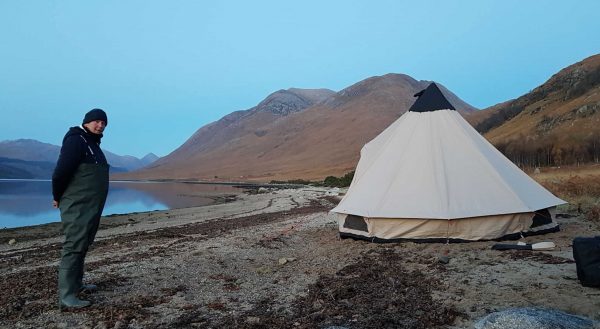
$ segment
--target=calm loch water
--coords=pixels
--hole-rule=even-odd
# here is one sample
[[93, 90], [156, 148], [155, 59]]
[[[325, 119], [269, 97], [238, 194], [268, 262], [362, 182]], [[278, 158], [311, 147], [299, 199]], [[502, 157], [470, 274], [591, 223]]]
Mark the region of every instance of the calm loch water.
[[[110, 182], [109, 193], [103, 215], [118, 214], [156, 210], [161, 210], [208, 205], [214, 203], [215, 198], [240, 193], [241, 189], [228, 185], [169, 182]], [[51, 181], [43, 180], [0, 180], [0, 228], [10, 228], [34, 225], [60, 221], [60, 215], [59, 210], [52, 208]]]

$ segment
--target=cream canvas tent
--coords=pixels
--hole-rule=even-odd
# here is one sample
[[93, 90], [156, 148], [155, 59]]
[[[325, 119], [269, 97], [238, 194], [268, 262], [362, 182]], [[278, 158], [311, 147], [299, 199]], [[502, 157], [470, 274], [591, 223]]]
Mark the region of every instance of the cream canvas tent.
[[380, 242], [402, 240], [453, 241], [510, 238], [559, 230], [554, 218], [554, 207], [565, 202], [551, 194], [505, 157], [463, 119], [442, 93], [436, 84], [432, 83], [426, 89], [415, 95], [418, 99], [409, 110], [380, 134], [362, 148], [361, 155], [351, 186], [341, 202], [331, 211], [339, 214], [339, 230], [342, 237], [356, 237]]

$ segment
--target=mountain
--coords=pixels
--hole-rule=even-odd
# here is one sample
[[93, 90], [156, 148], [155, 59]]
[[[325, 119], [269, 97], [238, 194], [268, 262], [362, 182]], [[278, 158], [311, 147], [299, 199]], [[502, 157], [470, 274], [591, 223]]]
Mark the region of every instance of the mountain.
[[193, 155], [219, 148], [226, 141], [233, 141], [242, 139], [248, 135], [263, 136], [266, 132], [262, 127], [294, 113], [299, 112], [325, 99], [335, 92], [325, 89], [301, 89], [293, 88], [286, 90], [280, 90], [271, 94], [256, 106], [250, 109], [231, 113], [217, 121], [203, 127], [198, 130], [181, 146], [169, 155], [169, 159], [162, 158], [151, 167], [161, 166], [162, 163], [176, 161], [184, 161]]
[[[354, 169], [362, 146], [378, 134], [407, 110], [414, 101], [414, 94], [425, 88], [430, 82], [416, 80], [403, 74], [389, 74], [364, 80], [338, 92], [321, 89], [314, 90], [292, 89], [276, 91], [250, 110], [234, 112], [217, 121], [200, 128], [178, 149], [142, 170], [117, 176], [132, 179], [160, 179], [165, 178], [219, 180], [252, 180], [263, 181], [300, 178], [309, 179], [322, 179], [329, 175], [341, 175]], [[463, 115], [477, 110], [462, 101], [444, 87], [443, 90]]]
[[37, 161], [29, 161], [0, 157], [0, 178], [5, 179], [45, 179], [50, 177], [55, 166], [55, 162]]
[[561, 70], [540, 86], [519, 98], [501, 103], [468, 116], [467, 120], [492, 143], [515, 163], [526, 166], [538, 166], [576, 164], [587, 162], [599, 162], [600, 156], [600, 87], [600, 55], [595, 55]]
[[153, 153], [149, 153], [146, 155], [141, 159], [140, 159], [143, 165], [143, 167], [148, 165], [154, 162], [159, 159], [159, 157]]
[[60, 152], [60, 146], [46, 143], [31, 139], [20, 139], [16, 140], [10, 140], [0, 141], [0, 157], [14, 159], [29, 161], [39, 161], [56, 163]]
[[109, 164], [110, 164], [112, 172], [126, 172], [142, 168], [148, 164], [148, 163], [133, 156], [125, 155], [124, 156], [118, 155], [106, 150], [103, 150]]
[[[46, 143], [31, 139], [12, 140], [0, 141], [0, 178], [45, 179], [50, 179], [60, 152], [60, 146]], [[123, 156], [117, 155], [107, 150], [103, 150], [111, 167], [111, 172], [125, 172], [141, 168], [153, 162], [158, 157], [151, 153], [141, 160], [132, 156]]]

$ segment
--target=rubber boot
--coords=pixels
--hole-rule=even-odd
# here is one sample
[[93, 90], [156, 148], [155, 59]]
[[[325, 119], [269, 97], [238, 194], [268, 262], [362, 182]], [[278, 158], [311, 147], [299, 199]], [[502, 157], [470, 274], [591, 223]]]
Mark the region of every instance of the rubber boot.
[[86, 292], [90, 293], [92, 292], [96, 292], [98, 288], [97, 285], [93, 284], [82, 284], [80, 287], [80, 291], [82, 292]]
[[80, 288], [79, 289], [80, 292], [85, 292], [89, 293], [97, 291], [98, 287], [94, 284], [83, 284], [82, 281], [84, 273], [84, 268], [85, 267], [81, 266], [78, 273], [77, 279], [77, 283]]
[[67, 269], [59, 268], [58, 282], [59, 298], [59, 309], [72, 308], [82, 308], [90, 306], [91, 302], [84, 300], [80, 300], [77, 296], [78, 291], [79, 293], [80, 285], [77, 278], [79, 274], [79, 269]]

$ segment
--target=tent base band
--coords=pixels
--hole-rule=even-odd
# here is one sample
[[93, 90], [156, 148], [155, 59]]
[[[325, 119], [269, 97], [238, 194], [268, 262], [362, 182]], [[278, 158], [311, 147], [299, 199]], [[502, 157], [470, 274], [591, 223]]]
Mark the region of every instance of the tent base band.
[[376, 237], [370, 237], [344, 232], [339, 232], [340, 237], [343, 239], [348, 238], [378, 243], [399, 243], [403, 242], [426, 243], [462, 243], [486, 241], [495, 241], [518, 240], [524, 237], [539, 235], [543, 234], [559, 232], [560, 230], [559, 224], [555, 226], [547, 229], [536, 231], [532, 231], [509, 234], [496, 239], [486, 240], [474, 240], [438, 238], [414, 239], [404, 238], [384, 239]]

